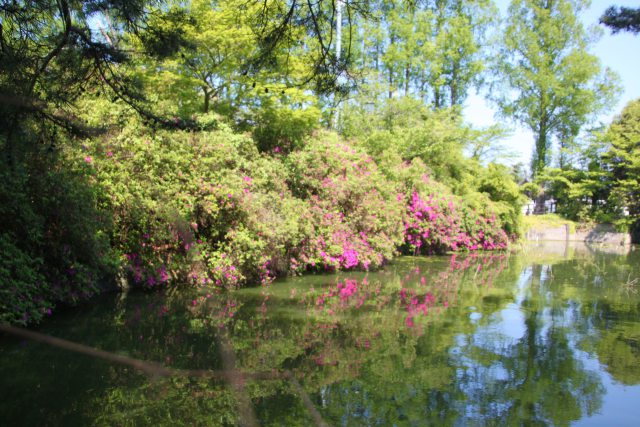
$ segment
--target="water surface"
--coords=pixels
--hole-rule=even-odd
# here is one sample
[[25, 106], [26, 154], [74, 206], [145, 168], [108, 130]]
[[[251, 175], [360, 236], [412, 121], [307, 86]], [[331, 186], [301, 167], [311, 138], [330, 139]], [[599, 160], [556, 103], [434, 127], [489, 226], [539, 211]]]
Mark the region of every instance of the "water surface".
[[639, 426], [640, 418], [640, 251], [600, 250], [592, 247], [530, 246], [520, 253], [400, 259], [381, 272], [308, 276], [279, 281], [270, 286], [223, 293], [204, 288], [104, 296], [89, 305], [53, 316], [37, 331], [140, 360], [154, 361], [177, 370], [178, 376], [149, 376], [126, 366], [24, 339], [0, 335], [0, 425], [261, 425], [312, 426], [318, 424], [353, 426], [592, 425]]

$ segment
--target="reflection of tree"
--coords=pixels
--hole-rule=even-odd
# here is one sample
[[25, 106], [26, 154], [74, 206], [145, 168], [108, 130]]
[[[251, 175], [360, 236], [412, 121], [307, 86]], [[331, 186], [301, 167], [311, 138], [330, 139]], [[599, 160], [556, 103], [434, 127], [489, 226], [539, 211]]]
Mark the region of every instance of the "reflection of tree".
[[637, 325], [640, 314], [640, 296], [635, 288], [625, 286], [632, 279], [640, 277], [640, 252], [632, 251], [625, 257], [595, 252], [590, 256], [557, 265], [554, 270], [555, 278], [553, 285], [554, 294], [562, 295], [564, 300], [572, 301], [577, 308], [575, 312], [575, 329], [580, 332], [582, 348], [596, 356], [615, 380], [627, 385], [640, 384], [640, 332]]
[[542, 266], [536, 264], [530, 269], [531, 279], [530, 289], [522, 289], [521, 299], [516, 299], [518, 312], [523, 314], [521, 337], [496, 336], [494, 329], [491, 333], [480, 331], [468, 338], [459, 358], [461, 373], [456, 385], [466, 397], [465, 401], [456, 403], [466, 408], [465, 418], [469, 423], [511, 425], [548, 425], [565, 426], [586, 415], [592, 415], [601, 405], [604, 389], [596, 373], [588, 370], [577, 357], [568, 337], [569, 330], [563, 325], [563, 313], [552, 301], [548, 301]]
[[[321, 308], [316, 308], [308, 314], [319, 316], [310, 323], [305, 339], [307, 356], [299, 359], [297, 370], [304, 378], [304, 385], [313, 396], [325, 419], [334, 424], [359, 425], [379, 424], [384, 425], [453, 425], [460, 412], [451, 408], [450, 402], [460, 397], [448, 390], [451, 380], [457, 373], [449, 363], [448, 350], [460, 331], [471, 332], [474, 326], [468, 322], [466, 304], [481, 305], [485, 297], [494, 302], [503, 300], [509, 293], [491, 287], [496, 274], [504, 269], [504, 259], [465, 259], [449, 263], [446, 268], [438, 267], [421, 271], [412, 267], [399, 268], [394, 276], [385, 278], [385, 286], [380, 293], [368, 292], [371, 305], [357, 303], [360, 293], [354, 294], [357, 310], [346, 301], [330, 296], [331, 290], [318, 291], [325, 299]], [[409, 296], [414, 289], [416, 295], [432, 292], [438, 301], [450, 301], [446, 310], [436, 307], [430, 315], [418, 319], [415, 327], [409, 328], [405, 325], [406, 307], [397, 296], [405, 288]], [[474, 282], [470, 290], [461, 291], [459, 284], [465, 280]], [[328, 328], [319, 327], [318, 320], [330, 321]], [[321, 367], [308, 365], [309, 359], [322, 363]], [[312, 357], [320, 353], [324, 356], [320, 360]], [[428, 283], [423, 284], [422, 277], [428, 277]], [[370, 288], [377, 287], [372, 280]], [[389, 292], [397, 295], [390, 299]], [[334, 314], [327, 317], [327, 310]], [[486, 286], [475, 286], [482, 282]]]
[[[595, 353], [615, 377], [629, 385], [637, 382], [637, 335], [638, 299], [604, 283], [630, 273], [628, 263], [598, 257], [527, 268], [525, 257], [499, 258], [470, 257], [452, 260], [402, 260], [385, 272], [349, 276], [315, 277], [314, 289], [299, 287], [296, 293], [284, 286], [209, 295], [205, 289], [168, 296], [134, 294], [117, 304], [88, 308], [81, 323], [73, 315], [61, 327], [65, 334], [49, 333], [111, 351], [124, 351], [132, 357], [161, 362], [175, 368], [221, 369], [219, 331], [224, 328], [234, 349], [236, 368], [243, 372], [292, 372], [304, 390], [302, 394], [287, 378], [247, 381], [244, 388], [262, 425], [313, 425], [309, 409], [300, 396], [307, 394], [323, 418], [331, 424], [372, 425], [544, 424], [565, 425], [600, 408], [603, 390], [597, 374], [586, 369], [577, 346]], [[222, 380], [181, 378], [151, 379], [126, 369], [86, 358], [46, 352], [20, 396], [42, 383], [41, 397], [62, 391], [71, 397], [61, 396], [46, 408], [54, 422], [67, 422], [72, 415], [54, 407], [73, 408], [77, 420], [116, 425], [133, 423], [162, 425], [179, 418], [183, 423], [225, 425], [237, 423], [237, 408], [233, 390]], [[406, 321], [414, 295], [421, 303], [430, 294], [427, 314], [414, 315], [415, 324], [409, 327]], [[46, 369], [53, 365], [62, 373], [68, 365], [76, 373], [75, 392]], [[18, 360], [0, 352], [0, 377], [19, 368]], [[510, 310], [518, 316], [508, 319], [502, 315]], [[0, 414], [10, 414], [0, 404]]]
[[603, 331], [602, 337], [595, 348], [601, 363], [605, 365], [608, 372], [618, 381], [626, 385], [633, 385], [640, 384], [640, 331], [636, 323], [638, 318], [636, 313], [636, 317], [627, 323], [623, 323], [611, 331]]

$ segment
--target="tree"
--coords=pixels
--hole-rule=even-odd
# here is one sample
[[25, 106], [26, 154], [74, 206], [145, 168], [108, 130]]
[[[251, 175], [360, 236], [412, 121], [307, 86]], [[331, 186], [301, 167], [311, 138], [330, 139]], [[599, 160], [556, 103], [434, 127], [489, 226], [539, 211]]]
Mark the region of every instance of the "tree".
[[603, 70], [598, 58], [588, 52], [588, 44], [596, 35], [585, 31], [577, 16], [587, 5], [587, 0], [513, 0], [509, 8], [507, 24], [502, 37], [503, 43], [496, 68], [503, 90], [494, 97], [503, 115], [527, 126], [534, 133], [535, 145], [532, 162], [532, 172], [535, 176], [551, 163], [551, 143], [555, 140], [566, 142], [577, 136], [584, 125], [593, 117], [609, 105], [616, 90], [615, 75], [607, 69]]
[[86, 129], [74, 117], [71, 111], [72, 103], [91, 84], [117, 91], [124, 96], [125, 91], [119, 90], [121, 83], [113, 78], [112, 66], [126, 60], [126, 54], [92, 30], [89, 21], [96, 16], [109, 11], [115, 23], [123, 27], [135, 28], [144, 12], [144, 1], [89, 1], [81, 3], [60, 0], [52, 1], [1, 2], [0, 7], [0, 100], [0, 138], [9, 164], [13, 164], [19, 150], [18, 143], [24, 144], [29, 138], [25, 137], [22, 126], [27, 118], [33, 118], [41, 131], [45, 128], [42, 123], [65, 128], [73, 133], [85, 133]]
[[[217, 35], [209, 33], [204, 26], [193, 44], [188, 44], [190, 21], [183, 1], [172, 7], [169, 1], [149, 0], [93, 0], [82, 2], [64, 0], [0, 1], [0, 141], [12, 158], [15, 145], [25, 139], [21, 134], [21, 126], [31, 119], [41, 131], [43, 122], [57, 128], [62, 127], [75, 134], [87, 134], [90, 130], [75, 118], [74, 103], [83, 93], [93, 90], [96, 95], [106, 95], [114, 100], [119, 99], [159, 125], [184, 128], [194, 124], [187, 120], [169, 120], [154, 114], [151, 104], [145, 102], [144, 93], [135, 74], [123, 68], [133, 57], [151, 55], [165, 59], [182, 49], [205, 46], [206, 38], [234, 37], [251, 38], [255, 45], [250, 51], [242, 45], [242, 61], [222, 67], [223, 73], [232, 67], [243, 75], [253, 76], [268, 67], [274, 57], [300, 47], [300, 31], [308, 35], [307, 73], [295, 84], [302, 86], [313, 82], [318, 90], [331, 90], [337, 83], [337, 76], [349, 60], [348, 52], [338, 61], [330, 49], [334, 45], [332, 19], [336, 3], [323, 0], [312, 2], [275, 0], [277, 1], [223, 2], [239, 11], [246, 7], [244, 22], [250, 24], [241, 35], [233, 23]], [[203, 85], [209, 96], [228, 89], [212, 76], [204, 76]], [[366, 7], [357, 2], [346, 2], [345, 10], [350, 26], [358, 13], [366, 13]], [[217, 56], [216, 51], [206, 59], [191, 50], [192, 64], [206, 65]], [[195, 2], [202, 13], [215, 13], [210, 2]], [[231, 17], [227, 16], [220, 23], [230, 24]], [[224, 40], [224, 50], [229, 50], [229, 40]], [[132, 45], [144, 47], [142, 51], [131, 49]], [[203, 72], [202, 67], [193, 66], [194, 70]], [[213, 63], [217, 70], [221, 70], [221, 64]], [[102, 28], [101, 23], [107, 23], [108, 30]], [[165, 21], [172, 25], [157, 25]]]
[[600, 23], [610, 28], [612, 33], [615, 34], [621, 31], [628, 31], [634, 34], [638, 34], [640, 31], [640, 8], [633, 9], [633, 8], [622, 7], [618, 8], [614, 6], [610, 6], [600, 18]]
[[508, 130], [499, 124], [495, 124], [481, 129], [474, 129], [471, 133], [469, 140], [469, 144], [468, 151], [472, 159], [477, 161], [482, 164], [486, 164], [500, 160], [505, 160], [514, 159], [516, 156], [514, 152], [499, 142], [510, 135]]
[[457, 0], [442, 0], [434, 2], [432, 11], [434, 18], [432, 37], [435, 43], [435, 57], [431, 64], [431, 84], [433, 91], [433, 102], [435, 108], [450, 106], [461, 106], [466, 99], [468, 90], [475, 84], [479, 83], [481, 72], [485, 69], [486, 56], [483, 48], [486, 43], [485, 34], [488, 28], [494, 24], [497, 11], [492, 1], [484, 0], [465, 1]]
[[604, 138], [609, 145], [609, 149], [603, 156], [603, 160], [610, 170], [613, 187], [612, 192], [612, 199], [621, 205], [627, 207], [629, 215], [627, 221], [631, 228], [633, 239], [636, 243], [640, 240], [640, 98], [629, 103], [623, 110], [620, 116], [616, 118], [607, 131]]
[[368, 97], [381, 101], [402, 96], [412, 96], [432, 105], [436, 109], [463, 105], [469, 89], [480, 81], [480, 75], [484, 68], [486, 32], [495, 21], [495, 5], [489, 0], [462, 1], [458, 0], [441, 0], [426, 2], [403, 2], [380, 0], [370, 4], [372, 18], [362, 23], [362, 31], [354, 36], [356, 40], [352, 45], [360, 51], [354, 57], [353, 64], [362, 70], [364, 87], [372, 94]]
[[[158, 14], [149, 23], [142, 37], [143, 44], [156, 32], [164, 33], [171, 27], [180, 29], [184, 42], [170, 55], [161, 57], [157, 67], [148, 67], [149, 59], [143, 60], [142, 74], [161, 91], [166, 92], [170, 86], [184, 87], [179, 100], [185, 105], [184, 112], [200, 112], [207, 113], [212, 109], [218, 113], [229, 113], [240, 98], [251, 90], [251, 80], [255, 81], [256, 76], [248, 76], [245, 67], [252, 57], [257, 54], [258, 39], [248, 21], [256, 11], [256, 6], [233, 0], [220, 0], [214, 9], [210, 1], [195, 0], [171, 5], [170, 14]], [[164, 73], [170, 85], [154, 81], [160, 72]], [[175, 105], [176, 94], [171, 93], [167, 95]], [[200, 98], [198, 107], [194, 108], [194, 97]]]

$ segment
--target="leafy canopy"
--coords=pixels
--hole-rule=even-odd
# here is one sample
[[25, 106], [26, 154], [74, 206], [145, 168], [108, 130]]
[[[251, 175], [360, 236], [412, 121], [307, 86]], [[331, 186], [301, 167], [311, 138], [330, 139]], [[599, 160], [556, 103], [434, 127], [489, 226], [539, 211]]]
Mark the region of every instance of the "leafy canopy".
[[608, 107], [617, 89], [615, 75], [607, 69], [603, 69], [597, 57], [587, 51], [596, 34], [585, 30], [579, 20], [579, 14], [587, 5], [587, 0], [513, 0], [510, 6], [502, 40], [501, 52], [495, 69], [500, 80], [506, 83], [494, 98], [503, 116], [525, 125], [534, 133], [535, 145], [532, 161], [532, 171], [535, 176], [551, 163], [551, 147], [554, 139], [562, 144], [571, 142], [595, 114]]

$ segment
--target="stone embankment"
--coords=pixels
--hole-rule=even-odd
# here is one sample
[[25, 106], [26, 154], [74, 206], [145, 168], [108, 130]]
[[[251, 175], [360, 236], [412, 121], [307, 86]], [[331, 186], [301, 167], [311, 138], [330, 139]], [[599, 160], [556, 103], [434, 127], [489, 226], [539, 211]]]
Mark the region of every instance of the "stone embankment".
[[553, 241], [584, 242], [590, 244], [616, 245], [623, 246], [631, 245], [631, 237], [629, 233], [623, 233], [617, 232], [613, 226], [608, 224], [599, 224], [593, 227], [571, 231], [569, 224], [558, 227], [535, 227], [528, 230], [525, 236], [527, 240], [534, 241]]

